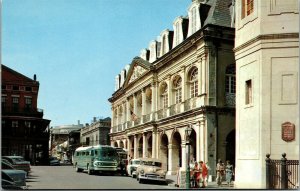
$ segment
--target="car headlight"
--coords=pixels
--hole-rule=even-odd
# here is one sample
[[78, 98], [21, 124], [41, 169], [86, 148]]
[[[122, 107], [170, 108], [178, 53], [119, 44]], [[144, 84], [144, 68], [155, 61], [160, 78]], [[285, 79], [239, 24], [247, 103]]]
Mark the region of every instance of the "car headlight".
[[144, 170], [141, 170], [140, 173], [143, 174], [144, 174]]

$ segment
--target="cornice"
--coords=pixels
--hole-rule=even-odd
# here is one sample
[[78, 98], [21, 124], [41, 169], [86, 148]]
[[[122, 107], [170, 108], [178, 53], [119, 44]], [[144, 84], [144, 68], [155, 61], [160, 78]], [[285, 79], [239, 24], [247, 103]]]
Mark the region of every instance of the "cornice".
[[232, 50], [235, 52], [237, 52], [259, 41], [263, 40], [267, 40], [282, 39], [288, 39], [299, 38], [299, 33], [285, 33], [283, 34], [268, 34], [260, 35], [248, 41], [237, 47]]

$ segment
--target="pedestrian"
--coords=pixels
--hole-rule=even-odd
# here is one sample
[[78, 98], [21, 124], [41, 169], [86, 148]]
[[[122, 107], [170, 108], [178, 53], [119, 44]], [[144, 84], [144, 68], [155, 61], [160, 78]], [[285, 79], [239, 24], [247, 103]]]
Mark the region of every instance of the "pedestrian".
[[231, 162], [228, 160], [226, 162], [225, 173], [226, 171], [226, 181], [229, 187], [232, 181], [233, 175], [234, 172], [233, 171], [233, 165], [229, 163]]
[[208, 169], [206, 165], [203, 161], [200, 161], [200, 165], [202, 173], [201, 171], [201, 180], [202, 186], [200, 187], [205, 188], [207, 185], [208, 170]]
[[217, 184], [219, 187], [222, 183], [223, 177], [225, 173], [225, 166], [221, 159], [219, 159], [217, 165], [216, 169], [217, 173], [217, 179], [216, 177]]
[[199, 188], [200, 179], [201, 177], [200, 178], [201, 174], [201, 168], [198, 164], [197, 162], [193, 163], [195, 164], [192, 172], [194, 180], [195, 185], [194, 186], [195, 188]]

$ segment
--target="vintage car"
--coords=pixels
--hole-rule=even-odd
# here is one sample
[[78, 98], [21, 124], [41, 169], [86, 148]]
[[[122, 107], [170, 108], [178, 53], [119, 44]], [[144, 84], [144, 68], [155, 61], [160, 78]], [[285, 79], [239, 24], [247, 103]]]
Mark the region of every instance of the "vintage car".
[[16, 185], [16, 184], [13, 179], [9, 176], [2, 170], [1, 171], [1, 186], [3, 190], [20, 190], [27, 189], [22, 186], [20, 186]]
[[12, 179], [16, 186], [26, 187], [26, 183], [27, 173], [23, 170], [17, 170], [13, 168], [13, 166], [5, 161], [2, 160], [1, 163], [1, 168], [2, 174], [4, 174], [8, 176]]
[[134, 179], [136, 176], [136, 170], [137, 168], [140, 164], [141, 163], [141, 159], [139, 158], [137, 159], [131, 159], [128, 163], [127, 168], [126, 166], [127, 173], [128, 175], [133, 177]]
[[58, 157], [49, 157], [49, 165], [52, 166], [59, 166], [60, 165], [60, 161], [56, 158]]
[[166, 184], [167, 183], [166, 178], [166, 171], [162, 169], [162, 162], [158, 159], [146, 158], [142, 158], [141, 161], [140, 165], [137, 168], [136, 173], [137, 181], [138, 179], [139, 183], [143, 183], [147, 181], [154, 181]]
[[29, 161], [25, 161], [23, 157], [21, 156], [2, 156], [2, 161], [3, 159], [9, 162], [15, 169], [19, 170], [23, 170], [27, 172], [28, 173], [30, 172], [31, 166], [30, 168], [30, 163]]

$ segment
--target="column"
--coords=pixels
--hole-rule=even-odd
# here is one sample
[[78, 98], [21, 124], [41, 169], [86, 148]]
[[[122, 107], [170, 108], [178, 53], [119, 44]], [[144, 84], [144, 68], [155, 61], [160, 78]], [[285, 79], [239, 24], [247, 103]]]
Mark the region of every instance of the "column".
[[133, 108], [134, 106], [133, 111], [136, 116], [137, 114], [137, 94], [134, 94], [133, 97]]
[[186, 170], [187, 160], [186, 155], [187, 157], [186, 152], [186, 148], [187, 150], [186, 146], [186, 142], [184, 141], [182, 141], [181, 146], [182, 161], [181, 165], [182, 164], [181, 170], [185, 171]]
[[127, 111], [126, 112], [127, 107], [126, 106], [126, 102], [124, 102], [122, 103], [123, 109], [122, 117], [123, 115], [122, 119], [122, 123], [123, 125], [126, 121], [126, 117]]
[[126, 110], [127, 114], [126, 117], [126, 121], [130, 121], [130, 115], [131, 117], [130, 112], [130, 105], [129, 98], [127, 98], [126, 101]]
[[138, 146], [137, 141], [137, 135], [134, 135], [134, 154], [133, 158], [136, 159], [137, 157], [137, 151], [138, 153], [137, 144]]
[[171, 75], [169, 75], [167, 83], [168, 87], [168, 107], [169, 107], [173, 104], [172, 97], [172, 88]]
[[147, 154], [147, 148], [146, 137], [146, 133], [143, 133], [143, 153], [142, 151], [143, 156], [142, 154], [143, 158], [146, 158]]
[[158, 103], [157, 94], [157, 82], [152, 82], [151, 91], [152, 89], [152, 95], [151, 110], [152, 114], [151, 115], [151, 119], [152, 121], [155, 120], [155, 114], [154, 114], [157, 110], [157, 101]]
[[157, 158], [157, 153], [156, 155], [157, 149], [156, 149], [157, 147], [157, 127], [153, 127], [152, 136], [152, 158]]
[[170, 175], [173, 173], [171, 172], [177, 169], [173, 169], [172, 162], [173, 164], [173, 159], [172, 161], [173, 157], [173, 146], [174, 145], [170, 144], [168, 146], [168, 169], [169, 167], [167, 174]]
[[186, 69], [184, 65], [182, 68], [181, 66], [181, 75], [180, 75], [182, 79], [182, 101], [185, 101], [187, 98], [187, 90], [186, 92], [187, 88], [186, 83], [187, 82], [186, 75], [187, 77], [186, 73]]
[[202, 155], [201, 159], [206, 162], [208, 161], [208, 153], [207, 148], [208, 150], [207, 143], [207, 132], [205, 124], [205, 118], [203, 117], [199, 122], [201, 134], [202, 134], [201, 139], [201, 144], [203, 149], [202, 154]]
[[112, 113], [111, 126], [110, 133], [114, 132], [113, 131], [114, 123], [114, 108], [112, 107], [111, 109]]
[[199, 90], [201, 90], [201, 92], [202, 94], [207, 93], [206, 90], [206, 82], [207, 84], [206, 77], [206, 72], [207, 74], [206, 70], [207, 66], [206, 68], [207, 62], [206, 64], [206, 59], [202, 59], [201, 66], [202, 64], [201, 73], [202, 73], [200, 77], [203, 77], [200, 79], [199, 77], [199, 80], [201, 80], [201, 86]]
[[201, 147], [201, 142], [200, 144], [201, 140], [201, 132], [199, 124], [195, 124], [199, 127], [195, 128], [196, 132], [196, 161], [200, 161], [201, 159], [202, 154], [201, 152], [203, 151]]
[[146, 115], [146, 92], [144, 87], [142, 90], [142, 116], [145, 115]]

